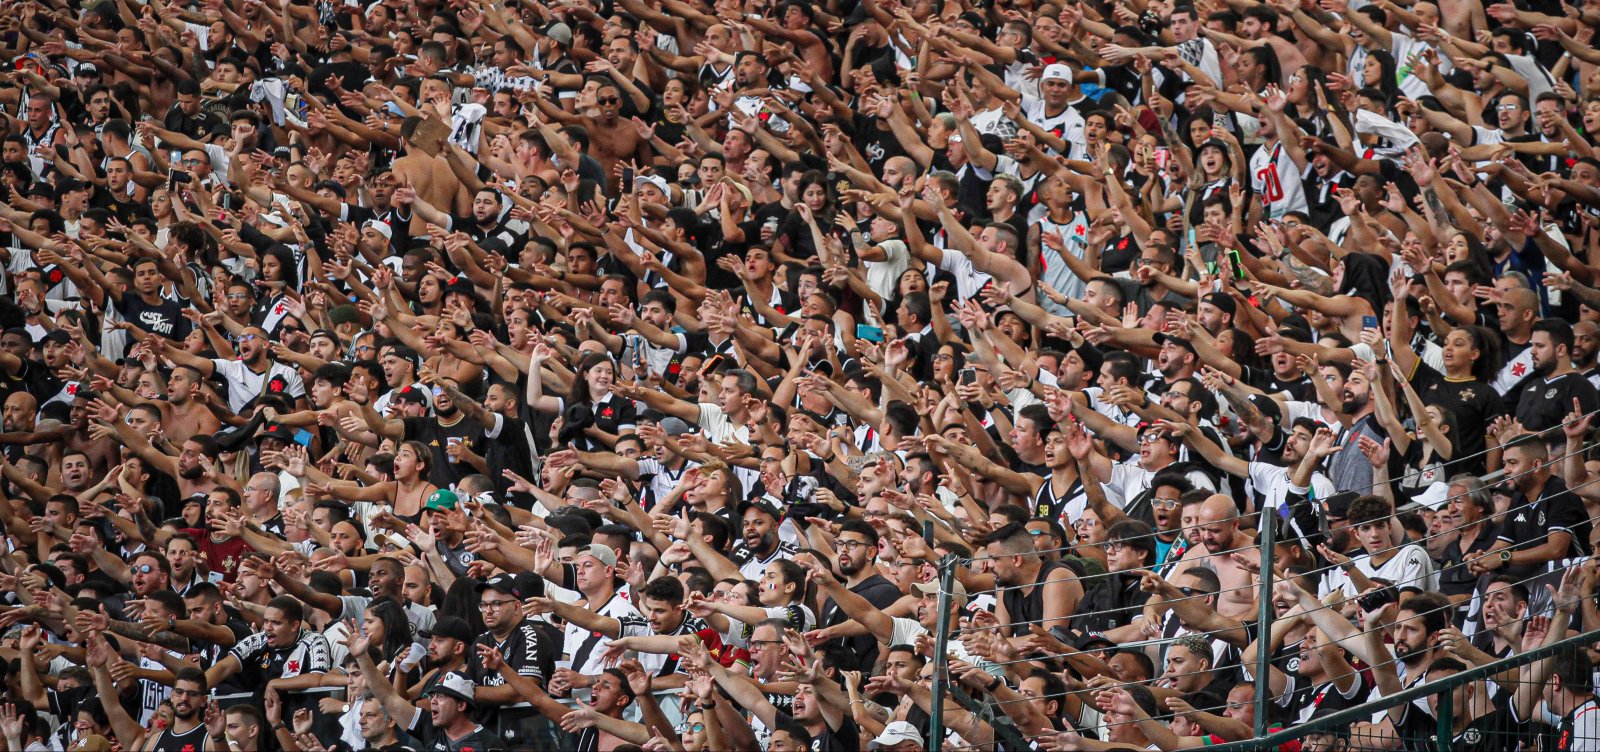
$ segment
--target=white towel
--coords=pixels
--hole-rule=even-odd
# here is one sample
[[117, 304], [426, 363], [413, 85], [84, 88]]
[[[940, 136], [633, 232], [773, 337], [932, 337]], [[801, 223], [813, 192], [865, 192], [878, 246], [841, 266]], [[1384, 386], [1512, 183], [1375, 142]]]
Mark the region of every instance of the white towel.
[[457, 108], [452, 118], [452, 128], [449, 142], [460, 146], [471, 154], [477, 154], [480, 138], [481, 122], [488, 111], [482, 104], [468, 103]]
[[1405, 126], [1388, 119], [1376, 113], [1365, 110], [1356, 110], [1355, 129], [1358, 134], [1376, 134], [1387, 140], [1390, 144], [1389, 148], [1376, 150], [1387, 156], [1397, 156], [1414, 144], [1420, 143], [1420, 139]]
[[283, 126], [285, 118], [285, 99], [288, 92], [287, 83], [277, 78], [267, 78], [256, 81], [251, 85], [250, 98], [252, 102], [267, 101], [271, 107], [273, 123], [278, 126]]

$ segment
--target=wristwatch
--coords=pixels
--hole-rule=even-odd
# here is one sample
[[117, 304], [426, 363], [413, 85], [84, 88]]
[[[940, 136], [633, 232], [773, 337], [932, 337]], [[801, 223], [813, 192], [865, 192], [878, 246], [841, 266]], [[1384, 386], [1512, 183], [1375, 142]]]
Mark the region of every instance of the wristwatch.
[[1510, 564], [1512, 557], [1512, 552], [1508, 549], [1502, 549], [1499, 557], [1502, 564]]

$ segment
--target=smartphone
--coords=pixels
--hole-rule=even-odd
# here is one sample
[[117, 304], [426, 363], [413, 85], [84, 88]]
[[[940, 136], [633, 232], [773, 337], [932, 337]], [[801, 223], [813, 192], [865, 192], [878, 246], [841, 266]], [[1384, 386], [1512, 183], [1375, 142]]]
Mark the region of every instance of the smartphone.
[[1358, 600], [1358, 605], [1365, 611], [1370, 612], [1375, 611], [1390, 603], [1398, 602], [1398, 589], [1392, 585], [1362, 596]]
[[718, 369], [726, 357], [719, 353], [711, 357], [705, 361], [700, 369], [699, 373], [702, 378]]
[[624, 190], [631, 190], [633, 186], [635, 178], [635, 173], [633, 168], [629, 167], [623, 167], [621, 181]]
[[873, 342], [882, 343], [884, 338], [884, 330], [880, 327], [869, 326], [862, 324], [857, 324], [855, 337]]
[[187, 185], [191, 183], [193, 178], [188, 172], [180, 170], [172, 170], [169, 174], [169, 183], [174, 186], [181, 185]]
[[1245, 281], [1246, 277], [1240, 254], [1237, 249], [1230, 249], [1228, 253], [1233, 269], [1233, 277], [1236, 282], [1241, 282]]
[[976, 379], [976, 370], [973, 368], [963, 368], [960, 372], [959, 376], [961, 385], [971, 385], [975, 383]]
[[1164, 170], [1169, 162], [1171, 153], [1169, 148], [1164, 147], [1159, 147], [1154, 150], [1154, 159], [1157, 167]]
[[1379, 325], [1378, 322], [1378, 317], [1369, 315], [1367, 316], [1363, 316], [1362, 323], [1362, 329], [1377, 329]]

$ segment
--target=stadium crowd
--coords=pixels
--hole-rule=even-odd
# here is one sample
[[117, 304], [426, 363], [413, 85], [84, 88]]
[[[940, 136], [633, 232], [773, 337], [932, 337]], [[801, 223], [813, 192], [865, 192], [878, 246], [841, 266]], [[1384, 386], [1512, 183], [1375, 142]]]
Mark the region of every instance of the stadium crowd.
[[[1311, 724], [1280, 750], [1600, 750], [1599, 651], [1550, 647], [1600, 628], [1594, 516], [1600, 515], [1600, 160], [1600, 2], [1440, 0], [784, 0], [201, 0], [6, 0], [0, 12], [0, 530], [0, 732], [5, 752], [296, 750], [990, 751], [1188, 749]], [[1384, 702], [1428, 681], [1448, 688]]]

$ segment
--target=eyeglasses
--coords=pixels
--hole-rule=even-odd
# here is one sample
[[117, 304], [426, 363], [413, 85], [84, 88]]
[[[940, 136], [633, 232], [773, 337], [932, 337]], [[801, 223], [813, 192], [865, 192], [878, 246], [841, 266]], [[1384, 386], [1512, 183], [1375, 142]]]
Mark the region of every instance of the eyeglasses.
[[597, 103], [602, 105], [609, 104], [619, 104], [622, 100], [618, 97], [610, 97], [606, 98], [597, 98]]
[[1117, 553], [1129, 547], [1127, 543], [1120, 541], [1106, 543], [1104, 549], [1107, 554]]
[[773, 647], [781, 647], [784, 643], [780, 640], [755, 640], [751, 639], [749, 643], [752, 649], [757, 650]]
[[1166, 434], [1158, 432], [1150, 432], [1139, 437], [1139, 443], [1150, 443], [1159, 440], [1168, 440], [1170, 437]]
[[143, 565], [137, 565], [130, 568], [134, 572], [145, 574], [149, 574], [157, 570], [156, 566], [148, 564]]
[[840, 550], [847, 550], [855, 548], [865, 548], [870, 547], [868, 543], [862, 541], [848, 540], [839, 540], [835, 546]]
[[250, 333], [239, 336], [239, 341], [242, 342], [252, 341], [259, 338], [257, 334]]
[[705, 729], [705, 724], [701, 723], [696, 723], [688, 726], [687, 730], [692, 733], [703, 733]]
[[1197, 590], [1192, 587], [1178, 587], [1179, 592], [1186, 596], [1192, 596], [1196, 594]]
[[367, 352], [374, 351], [377, 349], [371, 345], [359, 345], [354, 348], [355, 352]]
[[194, 158], [188, 158], [181, 160], [181, 163], [186, 166], [199, 166], [205, 164], [205, 160]]
[[1152, 506], [1168, 509], [1177, 508], [1181, 503], [1179, 499], [1172, 499], [1152, 498]]
[[249, 295], [242, 293], [230, 293], [226, 295], [226, 299], [233, 300], [249, 300]]
[[484, 601], [479, 604], [480, 611], [488, 611], [497, 609], [509, 605], [519, 603], [515, 600], [505, 599], [507, 600]]

